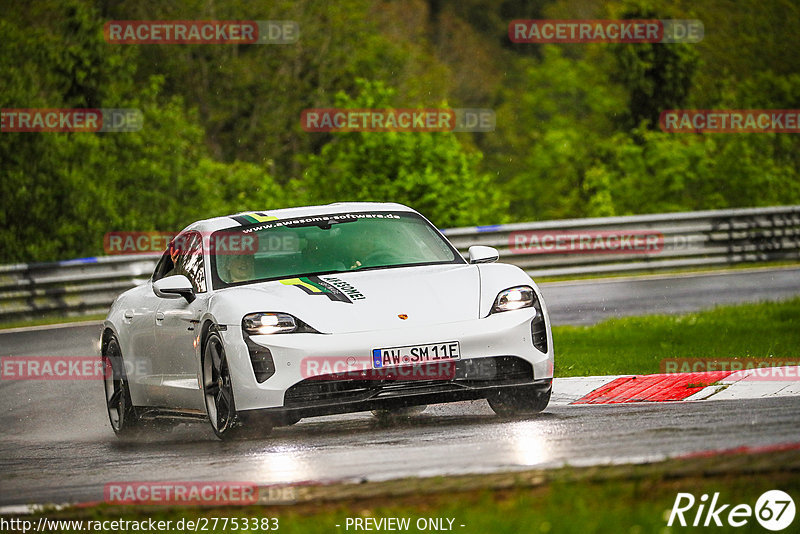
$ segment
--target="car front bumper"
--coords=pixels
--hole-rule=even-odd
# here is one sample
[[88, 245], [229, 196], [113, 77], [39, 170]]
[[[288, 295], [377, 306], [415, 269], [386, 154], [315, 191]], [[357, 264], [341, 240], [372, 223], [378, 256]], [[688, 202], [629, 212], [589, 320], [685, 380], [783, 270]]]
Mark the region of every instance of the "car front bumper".
[[[537, 390], [549, 389], [553, 375], [553, 359], [552, 338], [549, 319], [544, 315], [548, 349], [544, 353], [533, 346], [531, 324], [537, 312], [532, 308], [490, 315], [486, 318], [454, 323], [337, 334], [285, 334], [249, 336], [252, 342], [269, 349], [275, 369], [274, 374], [261, 383], [257, 381], [240, 326], [230, 326], [222, 333], [231, 370], [237, 411], [265, 410], [286, 413], [302, 417], [394, 407], [483, 398], [500, 388], [528, 386]], [[460, 358], [450, 376], [404, 375], [387, 379], [385, 375], [375, 376], [368, 372], [366, 378], [349, 370], [371, 368], [372, 349], [449, 342], [459, 341]]]

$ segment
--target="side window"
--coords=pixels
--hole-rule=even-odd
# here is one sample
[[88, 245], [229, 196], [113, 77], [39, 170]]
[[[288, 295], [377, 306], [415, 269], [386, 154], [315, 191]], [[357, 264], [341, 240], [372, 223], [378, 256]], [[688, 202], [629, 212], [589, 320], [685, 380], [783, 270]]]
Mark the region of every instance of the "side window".
[[154, 282], [158, 280], [174, 273], [175, 266], [170, 254], [171, 252], [171, 246], [162, 256], [155, 268], [152, 277], [152, 281]]
[[203, 241], [201, 233], [192, 231], [178, 236], [174, 239], [170, 249], [173, 252], [172, 257], [175, 264], [175, 271], [168, 274], [184, 274], [191, 282], [196, 293], [201, 293], [206, 291], [206, 280], [204, 267], [203, 246]]

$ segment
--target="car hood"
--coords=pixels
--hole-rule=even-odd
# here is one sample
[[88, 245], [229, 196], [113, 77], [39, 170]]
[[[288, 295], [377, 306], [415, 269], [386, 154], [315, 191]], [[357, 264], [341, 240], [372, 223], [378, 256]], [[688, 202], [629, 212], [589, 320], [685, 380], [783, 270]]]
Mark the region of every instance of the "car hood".
[[392, 268], [314, 276], [266, 282], [220, 290], [213, 297], [213, 305], [220, 320], [227, 324], [238, 324], [247, 312], [283, 312], [291, 314], [323, 333], [342, 333], [446, 323], [476, 319], [479, 315], [480, 293], [480, 277], [476, 265], [444, 265]]

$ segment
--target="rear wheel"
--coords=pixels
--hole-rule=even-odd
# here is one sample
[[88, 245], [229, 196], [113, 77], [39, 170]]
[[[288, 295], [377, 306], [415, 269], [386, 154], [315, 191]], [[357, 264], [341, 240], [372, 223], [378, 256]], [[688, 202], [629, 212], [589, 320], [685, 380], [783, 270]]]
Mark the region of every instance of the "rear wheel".
[[262, 437], [269, 434], [272, 429], [272, 423], [269, 418], [236, 413], [230, 369], [222, 340], [217, 331], [212, 330], [204, 346], [202, 367], [205, 402], [208, 416], [213, 430], [220, 439], [244, 439]]
[[413, 417], [422, 414], [428, 406], [426, 405], [421, 405], [417, 406], [412, 406], [397, 408], [375, 410], [371, 410], [373, 415], [380, 420], [389, 420], [387, 421]]
[[106, 401], [106, 406], [112, 428], [116, 435], [120, 437], [131, 436], [141, 429], [141, 422], [132, 403], [122, 355], [117, 337], [112, 337], [108, 342], [102, 358], [105, 373], [104, 382]]
[[522, 387], [511, 389], [501, 390], [490, 396], [487, 399], [491, 408], [497, 415], [506, 417], [535, 414], [544, 410], [548, 405], [551, 395], [552, 389], [551, 387], [544, 390], [537, 388]]

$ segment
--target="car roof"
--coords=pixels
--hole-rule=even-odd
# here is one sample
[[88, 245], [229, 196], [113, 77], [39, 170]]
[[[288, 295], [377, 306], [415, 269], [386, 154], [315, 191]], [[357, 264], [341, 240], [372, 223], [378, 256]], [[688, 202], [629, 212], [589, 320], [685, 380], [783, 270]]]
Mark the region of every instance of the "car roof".
[[354, 213], [384, 211], [400, 211], [416, 213], [412, 208], [398, 203], [356, 202], [342, 202], [323, 205], [251, 211], [240, 212], [236, 214], [197, 221], [186, 227], [183, 231], [196, 230], [203, 232], [212, 232], [223, 229], [236, 228], [269, 220], [277, 220], [308, 216], [315, 216], [353, 212]]

